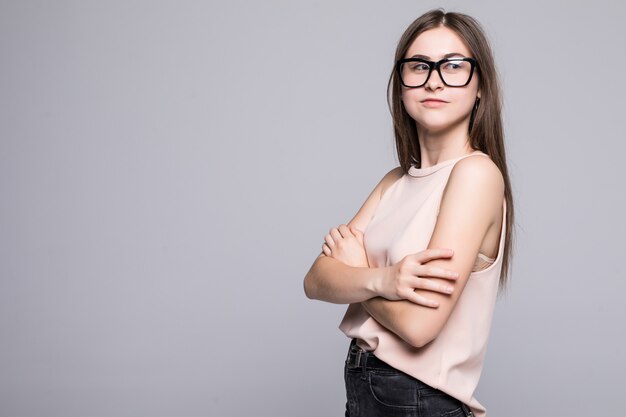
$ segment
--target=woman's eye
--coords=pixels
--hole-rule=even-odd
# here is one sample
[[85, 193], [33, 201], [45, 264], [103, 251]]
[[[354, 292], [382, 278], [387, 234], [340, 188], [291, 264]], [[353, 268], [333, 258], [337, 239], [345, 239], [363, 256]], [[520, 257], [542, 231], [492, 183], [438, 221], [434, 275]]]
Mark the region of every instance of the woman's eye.
[[469, 65], [464, 61], [459, 61], [453, 62], [455, 61], [451, 62], [447, 62], [442, 66], [444, 70], [449, 71], [457, 71], [465, 69], [467, 69]]
[[421, 63], [416, 63], [411, 66], [411, 68], [412, 70], [417, 71], [426, 71], [430, 68], [429, 67], [427, 64]]

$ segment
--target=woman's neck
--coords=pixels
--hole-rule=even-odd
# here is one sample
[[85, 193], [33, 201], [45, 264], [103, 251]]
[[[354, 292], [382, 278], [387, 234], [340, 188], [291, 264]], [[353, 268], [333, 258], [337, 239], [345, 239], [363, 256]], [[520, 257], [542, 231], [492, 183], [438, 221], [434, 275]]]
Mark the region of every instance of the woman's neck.
[[456, 128], [445, 131], [436, 132], [428, 131], [418, 126], [418, 132], [420, 152], [420, 167], [424, 168], [435, 165], [443, 161], [456, 158], [465, 155], [474, 151], [471, 147], [469, 141], [469, 136], [467, 133], [467, 125], [463, 123]]

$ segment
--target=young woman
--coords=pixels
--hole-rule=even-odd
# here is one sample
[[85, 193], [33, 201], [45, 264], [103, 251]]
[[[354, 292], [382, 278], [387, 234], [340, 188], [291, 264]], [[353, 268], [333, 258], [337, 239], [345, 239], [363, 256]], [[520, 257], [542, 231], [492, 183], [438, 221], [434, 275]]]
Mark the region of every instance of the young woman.
[[487, 410], [473, 397], [482, 369], [497, 292], [506, 283], [511, 255], [513, 204], [504, 148], [499, 84], [490, 46], [479, 23], [468, 15], [438, 9], [427, 12], [409, 26], [399, 41], [388, 88], [399, 166], [385, 175], [350, 222], [333, 229], [326, 235], [322, 251], [303, 280], [307, 297], [334, 303], [350, 304], [339, 328], [351, 339], [344, 372], [347, 393], [346, 416], [485, 416]]

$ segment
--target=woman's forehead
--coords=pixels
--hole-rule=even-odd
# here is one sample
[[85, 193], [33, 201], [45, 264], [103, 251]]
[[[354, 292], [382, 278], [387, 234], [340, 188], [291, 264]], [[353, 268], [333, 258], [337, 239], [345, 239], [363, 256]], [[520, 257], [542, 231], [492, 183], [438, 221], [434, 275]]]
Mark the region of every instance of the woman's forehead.
[[407, 57], [418, 56], [435, 61], [442, 59], [447, 55], [457, 53], [463, 56], [471, 56], [469, 49], [459, 35], [447, 27], [438, 27], [422, 32], [411, 44], [405, 55]]

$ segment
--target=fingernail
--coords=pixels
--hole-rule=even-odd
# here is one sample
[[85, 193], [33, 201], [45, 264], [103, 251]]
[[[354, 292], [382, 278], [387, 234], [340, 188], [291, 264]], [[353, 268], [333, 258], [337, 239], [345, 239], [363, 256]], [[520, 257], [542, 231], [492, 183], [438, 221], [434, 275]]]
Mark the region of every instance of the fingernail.
[[447, 287], [446, 290], [447, 293], [451, 293], [453, 292], [453, 288], [451, 287]]

